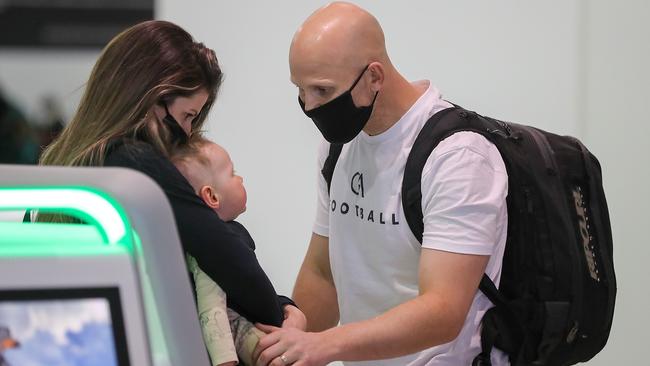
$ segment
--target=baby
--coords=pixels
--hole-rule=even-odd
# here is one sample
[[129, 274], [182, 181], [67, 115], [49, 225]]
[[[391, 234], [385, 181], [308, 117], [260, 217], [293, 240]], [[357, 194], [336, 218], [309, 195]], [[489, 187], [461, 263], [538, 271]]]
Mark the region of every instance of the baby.
[[[244, 236], [243, 241], [254, 249], [253, 240], [242, 225], [233, 220], [246, 210], [246, 194], [242, 178], [234, 173], [233, 164], [228, 154], [221, 146], [202, 138], [194, 138], [191, 142], [174, 153], [171, 160], [192, 186], [197, 194], [208, 206], [212, 208], [223, 221], [236, 226], [237, 232]], [[213, 365], [238, 365], [237, 361], [244, 365], [253, 365], [252, 353], [259, 339], [264, 333], [256, 328], [246, 319], [227, 307], [225, 292], [199, 268], [195, 259], [187, 254], [187, 263], [195, 283], [199, 317], [205, 343]]]

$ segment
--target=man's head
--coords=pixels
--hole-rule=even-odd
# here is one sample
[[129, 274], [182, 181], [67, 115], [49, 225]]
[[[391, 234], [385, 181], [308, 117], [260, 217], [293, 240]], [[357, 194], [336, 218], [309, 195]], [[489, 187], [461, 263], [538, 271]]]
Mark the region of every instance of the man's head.
[[200, 137], [195, 137], [190, 143], [174, 152], [171, 160], [193, 187], [195, 191], [208, 206], [214, 209], [220, 218], [225, 221], [232, 221], [245, 211], [247, 196], [242, 177], [235, 175], [234, 167], [229, 155], [222, 147], [215, 143]]
[[[371, 14], [355, 5], [342, 2], [335, 2], [320, 8], [307, 19], [296, 32], [291, 44], [289, 57], [291, 80], [299, 89], [299, 98], [307, 115], [312, 112], [328, 120], [328, 115], [345, 115], [345, 108], [355, 115], [354, 107], [371, 107], [377, 98], [378, 105], [382, 97], [380, 91], [393, 68], [387, 55], [383, 32], [378, 22]], [[336, 108], [324, 105], [347, 92], [351, 94], [353, 106], [348, 108], [344, 107], [345, 102], [335, 101]], [[327, 139], [327, 132], [322, 129], [317, 119], [310, 115]], [[366, 121], [376, 115], [378, 111], [370, 109]], [[324, 109], [329, 109], [324, 114], [320, 111]]]

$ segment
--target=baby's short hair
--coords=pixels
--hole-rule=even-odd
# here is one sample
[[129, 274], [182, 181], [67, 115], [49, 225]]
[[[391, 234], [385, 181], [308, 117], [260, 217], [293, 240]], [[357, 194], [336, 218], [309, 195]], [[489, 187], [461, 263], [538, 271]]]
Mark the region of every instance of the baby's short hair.
[[175, 148], [171, 155], [171, 160], [174, 164], [190, 160], [197, 160], [201, 165], [208, 166], [210, 162], [207, 156], [206, 157], [202, 150], [206, 145], [213, 143], [213, 142], [199, 135], [193, 135], [188, 142]]
[[199, 135], [195, 135], [190, 138], [187, 144], [177, 147], [171, 154], [171, 161], [194, 188], [198, 192], [202, 186], [209, 183], [209, 178], [207, 174], [211, 169], [211, 160], [205, 153], [205, 147], [215, 143]]

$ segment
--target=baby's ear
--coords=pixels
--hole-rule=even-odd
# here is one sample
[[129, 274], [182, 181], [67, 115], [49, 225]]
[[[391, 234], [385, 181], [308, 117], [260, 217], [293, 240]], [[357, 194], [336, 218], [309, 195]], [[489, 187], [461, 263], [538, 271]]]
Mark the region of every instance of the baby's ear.
[[210, 207], [215, 210], [219, 209], [220, 205], [220, 198], [217, 192], [210, 186], [206, 186], [201, 187], [199, 191], [199, 195], [204, 202]]

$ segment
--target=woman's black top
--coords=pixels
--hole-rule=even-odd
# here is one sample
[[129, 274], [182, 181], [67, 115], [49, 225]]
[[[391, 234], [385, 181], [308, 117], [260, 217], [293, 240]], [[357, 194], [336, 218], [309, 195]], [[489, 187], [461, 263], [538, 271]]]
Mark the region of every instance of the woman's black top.
[[123, 167], [135, 169], [151, 177], [164, 191], [171, 205], [184, 250], [195, 258], [200, 268], [226, 292], [228, 306], [252, 322], [259, 322], [276, 326], [280, 326], [283, 320], [282, 305], [293, 304], [290, 299], [277, 295], [270, 281], [258, 262], [254, 252], [247, 242], [243, 242], [241, 233], [236, 226], [226, 223], [196, 195], [192, 187], [171, 162], [149, 144], [141, 141], [124, 140], [110, 145], [103, 166]]

